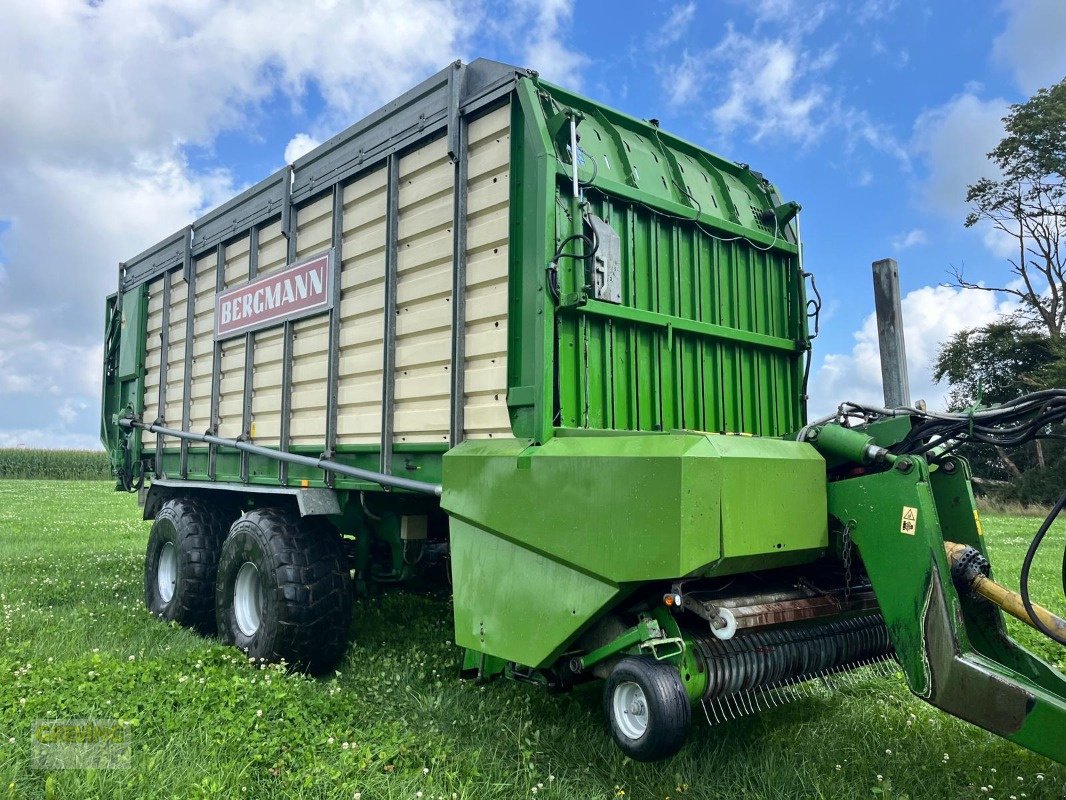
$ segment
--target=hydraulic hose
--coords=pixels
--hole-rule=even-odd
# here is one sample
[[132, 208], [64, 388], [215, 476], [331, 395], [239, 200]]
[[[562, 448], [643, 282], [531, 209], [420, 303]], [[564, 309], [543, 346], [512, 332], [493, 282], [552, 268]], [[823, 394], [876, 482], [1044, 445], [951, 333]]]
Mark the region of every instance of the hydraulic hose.
[[[1034, 537], [1027, 552], [1022, 564], [1020, 580], [1020, 593], [1023, 606], [1033, 621], [1033, 626], [1050, 638], [1062, 645], [1066, 645], [1066, 625], [1059, 627], [1057, 632], [1045, 624], [1035, 612], [1035, 607], [1029, 596], [1029, 578], [1032, 565], [1040, 546], [1055, 520], [1066, 505], [1066, 493], [1064, 493], [1047, 516]], [[1064, 552], [1062, 577], [1064, 595], [1066, 595], [1066, 552]]]

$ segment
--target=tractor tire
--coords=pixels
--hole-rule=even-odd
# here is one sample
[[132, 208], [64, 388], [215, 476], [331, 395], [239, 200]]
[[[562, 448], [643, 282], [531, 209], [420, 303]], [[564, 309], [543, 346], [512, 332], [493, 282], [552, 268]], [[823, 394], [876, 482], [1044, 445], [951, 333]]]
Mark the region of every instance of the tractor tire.
[[691, 723], [691, 705], [677, 669], [669, 664], [644, 657], [624, 657], [614, 666], [605, 681], [604, 694], [604, 708], [613, 737], [621, 750], [633, 760], [647, 762], [663, 759], [675, 754], [684, 745]]
[[246, 652], [251, 659], [286, 663], [316, 675], [332, 670], [342, 657], [348, 645], [347, 634], [352, 615], [353, 595], [342, 538], [331, 526], [316, 517], [302, 517], [280, 509], [258, 509], [247, 513], [234, 523], [222, 547], [216, 592], [216, 620], [220, 639]]
[[167, 500], [157, 513], [149, 538], [145, 559], [144, 582], [145, 603], [151, 614], [168, 621], [174, 621], [208, 636], [215, 631], [215, 584], [221, 548], [230, 524], [237, 515], [236, 510], [196, 498], [180, 497]]

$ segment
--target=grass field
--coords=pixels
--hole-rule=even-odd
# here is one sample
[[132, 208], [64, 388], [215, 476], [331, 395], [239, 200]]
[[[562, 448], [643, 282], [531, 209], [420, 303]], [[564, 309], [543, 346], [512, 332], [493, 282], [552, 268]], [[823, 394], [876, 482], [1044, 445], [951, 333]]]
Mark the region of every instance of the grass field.
[[[671, 761], [647, 766], [625, 760], [609, 740], [602, 721], [598, 685], [555, 697], [527, 685], [499, 681], [485, 686], [456, 680], [458, 651], [451, 643], [449, 606], [440, 599], [398, 594], [356, 604], [352, 648], [336, 676], [320, 681], [250, 664], [236, 652], [150, 618], [142, 605], [142, 559], [147, 532], [132, 495], [114, 494], [107, 483], [0, 481], [0, 798], [51, 797], [405, 798], [637, 798], [1058, 798], [1066, 795], [1066, 769], [941, 714], [911, 698], [898, 680], [871, 677], [848, 688], [713, 729], [697, 722], [689, 747]], [[131, 721], [134, 750], [130, 770], [40, 772], [31, 768], [31, 724], [47, 718], [118, 718]], [[985, 524], [1000, 576], [1014, 577], [1037, 520], [1023, 517], [988, 517]], [[1051, 589], [1058, 584], [1058, 564], [1050, 551], [1037, 576]], [[1025, 639], [1065, 668], [1064, 651], [1025, 632]]]

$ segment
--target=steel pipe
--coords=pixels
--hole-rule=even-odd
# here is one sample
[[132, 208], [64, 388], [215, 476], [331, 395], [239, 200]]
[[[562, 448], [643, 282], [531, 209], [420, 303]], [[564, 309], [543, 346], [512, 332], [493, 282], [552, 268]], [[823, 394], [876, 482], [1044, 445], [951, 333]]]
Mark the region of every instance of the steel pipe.
[[441, 485], [381, 473], [350, 466], [323, 458], [316, 458], [268, 448], [237, 440], [223, 438], [208, 434], [200, 434], [137, 421], [129, 418], [119, 419], [119, 425], [128, 428], [139, 428], [148, 432], [170, 436], [186, 441], [199, 442], [236, 449], [250, 454], [263, 456], [280, 462], [303, 465], [377, 484], [386, 487], [433, 495], [439, 497], [443, 493]]

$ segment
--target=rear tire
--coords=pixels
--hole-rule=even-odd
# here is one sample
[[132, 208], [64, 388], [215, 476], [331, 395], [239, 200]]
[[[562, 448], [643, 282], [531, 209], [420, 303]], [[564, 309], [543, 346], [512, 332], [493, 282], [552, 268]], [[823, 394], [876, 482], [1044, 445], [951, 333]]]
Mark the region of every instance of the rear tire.
[[674, 755], [684, 745], [691, 723], [691, 705], [677, 669], [669, 664], [642, 657], [625, 657], [614, 666], [606, 680], [604, 690], [604, 707], [612, 735], [621, 750], [633, 760], [645, 762], [658, 760]]
[[216, 618], [220, 639], [245, 651], [250, 658], [275, 662], [283, 660], [296, 667], [321, 675], [335, 666], [347, 648], [347, 633], [352, 614], [352, 593], [342, 539], [331, 526], [315, 517], [301, 517], [279, 509], [260, 509], [249, 512], [235, 522], [222, 547], [216, 593]]
[[145, 604], [151, 613], [162, 619], [176, 622], [206, 635], [215, 631], [215, 582], [222, 543], [236, 512], [197, 498], [180, 497], [167, 500], [157, 513], [150, 535], [146, 553], [144, 579]]

